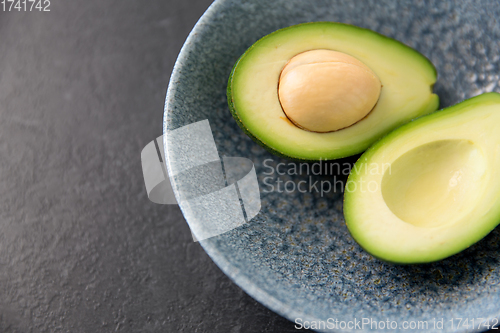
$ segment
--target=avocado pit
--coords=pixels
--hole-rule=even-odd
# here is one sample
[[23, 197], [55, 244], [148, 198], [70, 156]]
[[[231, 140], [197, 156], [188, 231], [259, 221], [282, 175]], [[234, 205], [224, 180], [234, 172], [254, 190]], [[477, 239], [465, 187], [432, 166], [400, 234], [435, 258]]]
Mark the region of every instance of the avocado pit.
[[278, 84], [278, 97], [284, 113], [297, 127], [314, 132], [333, 132], [351, 126], [368, 115], [377, 103], [380, 96], [382, 84], [376, 74], [367, 66], [356, 58], [341, 52], [320, 49], [303, 52], [290, 59], [281, 72]]

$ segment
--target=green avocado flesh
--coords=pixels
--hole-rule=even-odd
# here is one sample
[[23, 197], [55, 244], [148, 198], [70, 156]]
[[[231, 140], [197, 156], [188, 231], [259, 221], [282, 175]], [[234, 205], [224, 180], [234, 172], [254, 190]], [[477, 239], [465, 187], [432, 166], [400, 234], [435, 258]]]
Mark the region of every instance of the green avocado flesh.
[[500, 223], [500, 132], [498, 128], [500, 121], [500, 93], [488, 93], [467, 100], [456, 105], [420, 118], [395, 130], [374, 145], [363, 154], [353, 168], [346, 185], [344, 213], [347, 226], [353, 237], [366, 251], [383, 260], [396, 263], [424, 263], [440, 260], [464, 250], [484, 237]]
[[[436, 80], [436, 70], [429, 60], [413, 49], [399, 42], [369, 30], [345, 24], [328, 22], [315, 22], [302, 24], [282, 29], [264, 37], [251, 46], [240, 58], [235, 65], [229, 79], [227, 92], [229, 106], [236, 121], [245, 132], [260, 144], [277, 155], [300, 160], [330, 160], [360, 153], [365, 150], [378, 139], [395, 128], [417, 117], [430, 113], [438, 108], [439, 102], [438, 96], [432, 93], [432, 88]], [[292, 57], [304, 51], [323, 49], [343, 52], [360, 60], [376, 74], [382, 83], [381, 94], [376, 105], [367, 116], [349, 127], [334, 132], [322, 133], [313, 132], [298, 128], [288, 119], [281, 106], [278, 95], [278, 83], [282, 69]]]

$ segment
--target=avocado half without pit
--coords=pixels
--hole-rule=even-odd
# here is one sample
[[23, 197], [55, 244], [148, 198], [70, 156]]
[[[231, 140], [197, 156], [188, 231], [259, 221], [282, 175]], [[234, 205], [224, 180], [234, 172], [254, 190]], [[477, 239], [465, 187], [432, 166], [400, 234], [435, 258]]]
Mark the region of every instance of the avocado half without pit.
[[429, 60], [413, 49], [399, 42], [369, 30], [345, 24], [329, 22], [314, 22], [284, 28], [264, 37], [251, 46], [237, 61], [230, 76], [227, 91], [229, 107], [239, 126], [258, 143], [277, 155], [298, 160], [327, 160], [345, 157], [363, 152], [378, 139], [397, 127], [415, 118], [437, 110], [439, 103], [438, 96], [431, 92], [436, 79], [436, 70]]
[[467, 100], [438, 112], [420, 118], [395, 130], [367, 150], [355, 164], [346, 184], [344, 211], [347, 226], [353, 237], [362, 247], [376, 257], [390, 262], [401, 263], [425, 263], [440, 260], [464, 250], [484, 237], [500, 223], [500, 132], [497, 127], [500, 122], [500, 93], [488, 93]]

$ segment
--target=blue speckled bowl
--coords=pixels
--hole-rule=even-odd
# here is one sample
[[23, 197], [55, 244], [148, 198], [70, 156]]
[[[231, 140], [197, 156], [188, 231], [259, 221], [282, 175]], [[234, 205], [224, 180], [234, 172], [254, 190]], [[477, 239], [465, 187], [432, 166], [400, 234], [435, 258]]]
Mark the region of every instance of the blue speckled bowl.
[[[209, 120], [218, 150], [221, 155], [246, 157], [254, 161], [261, 189], [262, 210], [250, 223], [219, 236], [202, 241], [201, 245], [221, 269], [250, 295], [271, 309], [293, 321], [297, 318], [326, 321], [330, 318], [346, 321], [367, 318], [377, 321], [394, 321], [401, 325], [406, 321], [428, 321], [429, 328], [404, 331], [432, 332], [479, 331], [487, 329], [475, 322], [475, 327], [457, 326], [459, 320], [449, 321], [456, 318], [486, 318], [492, 319], [500, 317], [500, 232], [499, 227], [477, 244], [458, 255], [437, 263], [415, 266], [397, 266], [374, 259], [360, 248], [347, 232], [342, 213], [342, 190], [338, 189], [322, 196], [318, 193], [284, 193], [270, 192], [264, 183], [265, 159], [270, 166], [290, 162], [271, 155], [255, 143], [240, 130], [228, 110], [225, 93], [228, 76], [234, 63], [243, 52], [259, 38], [282, 27], [309, 21], [335, 21], [348, 23], [374, 30], [410, 45], [428, 57], [436, 66], [439, 76], [435, 89], [444, 107], [487, 91], [500, 91], [500, 23], [496, 21], [500, 14], [500, 4], [496, 1], [387, 1], [255, 0], [249, 1], [219, 0], [210, 7], [190, 34], [178, 58], [170, 83], [165, 111], [164, 133], [203, 119]], [[273, 175], [266, 183], [307, 180], [309, 175]], [[167, 165], [179, 158], [166, 140]], [[444, 320], [443, 330], [433, 329], [433, 319]], [[180, 204], [187, 221], [192, 217], [189, 208]], [[313, 180], [332, 179], [329, 175], [313, 175]], [[338, 331], [354, 331], [347, 328]], [[353, 159], [340, 162], [351, 163]], [[342, 180], [345, 175], [336, 175]]]

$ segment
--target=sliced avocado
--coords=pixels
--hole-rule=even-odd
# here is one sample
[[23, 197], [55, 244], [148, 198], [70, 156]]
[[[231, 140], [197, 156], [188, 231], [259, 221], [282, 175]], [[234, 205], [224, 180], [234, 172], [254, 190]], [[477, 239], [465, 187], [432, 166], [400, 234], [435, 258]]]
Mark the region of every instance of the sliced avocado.
[[[395, 128], [417, 117], [430, 113], [438, 108], [439, 98], [431, 92], [437, 76], [435, 68], [429, 60], [413, 49], [397, 41], [369, 30], [345, 24], [329, 22], [315, 22], [302, 24], [282, 29], [264, 37], [251, 46], [237, 61], [230, 76], [227, 89], [228, 103], [233, 116], [241, 128], [261, 145], [277, 155], [300, 160], [329, 160], [361, 153], [378, 139]], [[331, 104], [332, 113], [337, 113], [333, 119], [322, 108]], [[294, 118], [297, 113], [295, 109], [287, 113], [283, 109], [299, 105], [298, 117]], [[298, 59], [309, 51], [327, 51], [325, 52], [310, 52], [310, 59]], [[308, 105], [318, 104], [319, 111], [307, 110]], [[284, 83], [280, 89], [280, 82], [290, 78], [292, 84]], [[281, 88], [288, 89], [288, 94], [281, 94]], [[302, 77], [311, 81], [301, 82]], [[336, 127], [335, 117], [340, 119]], [[331, 125], [321, 126], [331, 121]], [[353, 117], [350, 108], [356, 113]], [[315, 81], [315, 75], [321, 76]], [[334, 56], [332, 50], [339, 54]], [[335, 104], [338, 95], [339, 102]]]
[[346, 184], [344, 211], [347, 226], [354, 239], [368, 252], [383, 260], [396, 263], [425, 263], [440, 260], [464, 250], [484, 237], [500, 223], [500, 132], [497, 127], [500, 122], [500, 93], [488, 93], [467, 100], [438, 112], [420, 118], [397, 129], [368, 149], [355, 164]]

